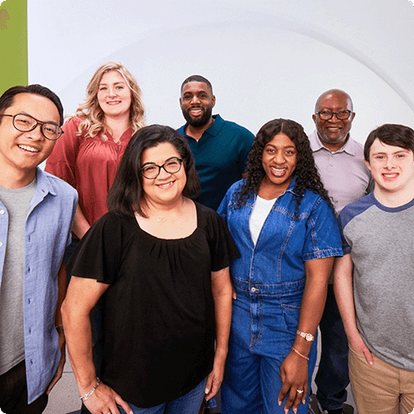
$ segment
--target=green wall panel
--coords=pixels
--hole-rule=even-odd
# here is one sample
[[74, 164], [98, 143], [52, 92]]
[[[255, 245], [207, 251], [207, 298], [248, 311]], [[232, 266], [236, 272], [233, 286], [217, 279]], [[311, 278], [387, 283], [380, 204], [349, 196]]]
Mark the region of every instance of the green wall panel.
[[12, 86], [20, 84], [27, 85], [28, 79], [27, 56], [27, 0], [8, 0], [4, 1], [0, 0], [0, 91], [0, 95], [7, 89]]

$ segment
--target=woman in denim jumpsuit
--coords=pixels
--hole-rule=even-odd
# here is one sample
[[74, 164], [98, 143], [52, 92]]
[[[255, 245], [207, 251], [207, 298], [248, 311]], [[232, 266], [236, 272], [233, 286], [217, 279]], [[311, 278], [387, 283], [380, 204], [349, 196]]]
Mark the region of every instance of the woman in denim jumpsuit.
[[[316, 360], [317, 346], [314, 337], [324, 308], [328, 279], [336, 256], [342, 256], [341, 243], [337, 222], [327, 194], [320, 180], [313, 158], [308, 139], [300, 125], [290, 120], [277, 119], [269, 122], [260, 129], [254, 141], [246, 169], [246, 179], [236, 183], [229, 189], [218, 210], [227, 223], [241, 255], [231, 266], [231, 273], [235, 291], [233, 305], [231, 332], [225, 377], [222, 387], [222, 414], [267, 414], [291, 412], [306, 413], [312, 375]], [[258, 212], [264, 204], [269, 206]]]

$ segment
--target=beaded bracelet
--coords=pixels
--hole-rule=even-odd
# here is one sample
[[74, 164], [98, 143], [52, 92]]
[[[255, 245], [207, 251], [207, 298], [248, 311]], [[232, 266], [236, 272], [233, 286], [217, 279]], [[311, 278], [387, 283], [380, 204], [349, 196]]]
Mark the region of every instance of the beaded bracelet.
[[100, 383], [100, 379], [98, 378], [97, 377], [97, 382], [95, 386], [87, 393], [83, 396], [79, 397], [82, 402], [84, 402], [93, 394]]
[[296, 349], [293, 347], [290, 349], [292, 350], [296, 353], [301, 357], [307, 360], [308, 361], [309, 361], [309, 357], [306, 356], [302, 354]]

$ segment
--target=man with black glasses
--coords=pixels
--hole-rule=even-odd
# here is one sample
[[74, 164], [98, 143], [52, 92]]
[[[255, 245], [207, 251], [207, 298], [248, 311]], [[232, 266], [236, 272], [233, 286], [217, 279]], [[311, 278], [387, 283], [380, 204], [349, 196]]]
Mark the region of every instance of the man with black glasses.
[[[332, 200], [338, 216], [344, 206], [366, 194], [370, 183], [370, 173], [363, 160], [363, 146], [350, 137], [350, 131], [355, 114], [352, 101], [349, 95], [343, 91], [336, 89], [332, 89], [323, 93], [317, 100], [313, 117], [317, 129], [309, 137], [314, 156], [322, 181]], [[319, 367], [315, 381], [318, 388], [317, 397], [321, 411], [330, 414], [352, 412], [352, 407], [343, 404], [347, 398], [346, 388], [349, 384], [348, 365], [348, 346], [347, 339], [335, 299], [331, 275], [326, 304], [320, 325], [322, 340], [322, 351]]]
[[65, 182], [41, 170], [38, 165], [47, 158], [62, 133], [63, 108], [59, 99], [52, 91], [40, 85], [10, 87], [0, 98], [0, 412], [38, 414], [43, 412], [48, 400], [48, 393], [61, 376], [65, 359], [65, 342], [60, 310], [66, 289], [66, 275], [62, 263], [64, 251], [70, 240], [70, 231], [77, 203], [77, 192]]

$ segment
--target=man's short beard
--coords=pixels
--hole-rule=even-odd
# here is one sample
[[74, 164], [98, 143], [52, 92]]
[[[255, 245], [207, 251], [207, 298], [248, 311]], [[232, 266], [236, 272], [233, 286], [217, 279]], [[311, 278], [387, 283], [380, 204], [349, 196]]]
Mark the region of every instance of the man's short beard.
[[348, 133], [336, 139], [332, 139], [329, 137], [325, 135], [323, 135], [318, 132], [319, 139], [323, 142], [321, 143], [334, 144], [341, 144], [339, 143], [346, 144], [344, 143], [348, 140], [349, 134], [349, 130]]
[[211, 118], [212, 114], [212, 108], [208, 108], [199, 119], [193, 119], [188, 112], [183, 109], [182, 110], [183, 115], [187, 123], [191, 126], [195, 128], [198, 128], [206, 126], [209, 122]]

